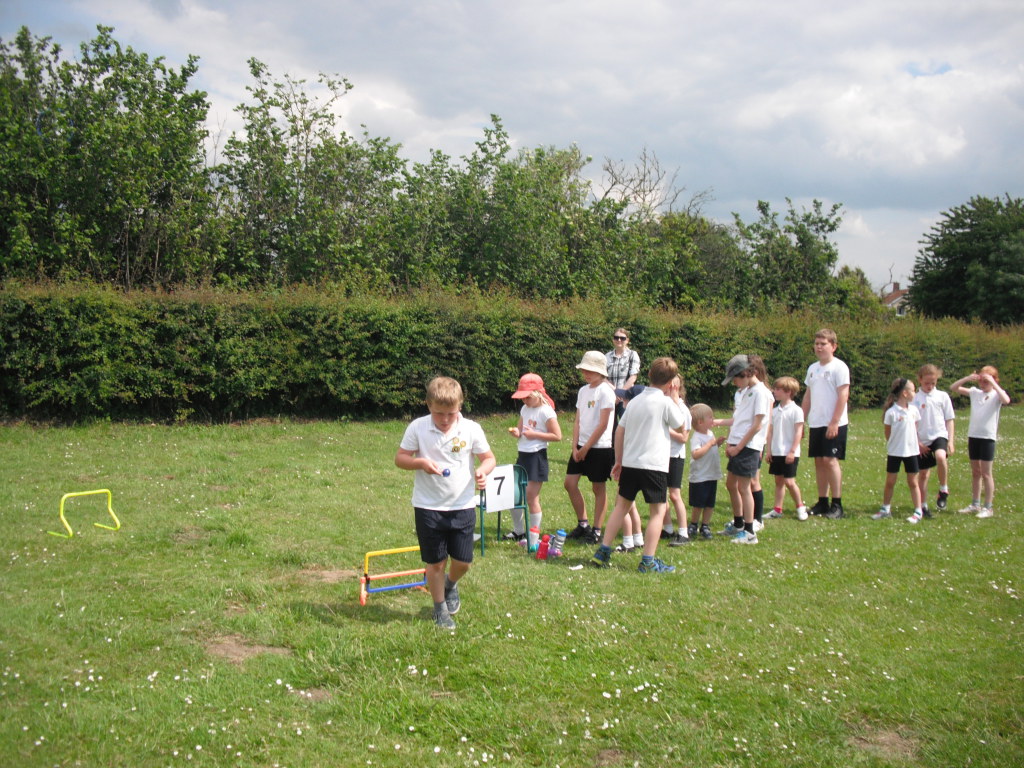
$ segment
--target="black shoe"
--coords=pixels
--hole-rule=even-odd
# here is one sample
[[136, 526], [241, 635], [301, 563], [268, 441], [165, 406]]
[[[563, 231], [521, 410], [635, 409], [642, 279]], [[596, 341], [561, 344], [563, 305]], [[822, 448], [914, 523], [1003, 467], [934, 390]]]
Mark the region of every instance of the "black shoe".
[[666, 532], [663, 528], [660, 534], [660, 540], [669, 540], [673, 538], [674, 534]]
[[946, 510], [947, 504], [948, 492], [939, 491], [936, 503], [938, 510]]
[[826, 516], [830, 510], [827, 503], [819, 501], [812, 507], [808, 511], [811, 516]]
[[590, 527], [589, 530], [583, 538], [586, 543], [595, 544], [601, 544], [602, 535], [601, 529], [592, 527]]
[[524, 533], [520, 534], [513, 531], [510, 531], [502, 536], [502, 540], [517, 543], [526, 539], [527, 535]]
[[713, 539], [714, 535], [711, 529], [709, 524], [702, 524], [700, 528], [700, 534], [703, 539], [708, 540]]
[[692, 540], [695, 539], [698, 534], [699, 526], [697, 523], [690, 523], [688, 526], [688, 538]]
[[565, 537], [568, 539], [581, 539], [585, 540], [591, 530], [592, 530], [589, 524], [585, 522], [581, 522]]
[[840, 504], [833, 503], [828, 512], [824, 515], [828, 519], [837, 520], [844, 517], [844, 510]]
[[922, 504], [922, 514], [924, 518], [932, 520], [933, 516], [929, 509], [927, 504]]

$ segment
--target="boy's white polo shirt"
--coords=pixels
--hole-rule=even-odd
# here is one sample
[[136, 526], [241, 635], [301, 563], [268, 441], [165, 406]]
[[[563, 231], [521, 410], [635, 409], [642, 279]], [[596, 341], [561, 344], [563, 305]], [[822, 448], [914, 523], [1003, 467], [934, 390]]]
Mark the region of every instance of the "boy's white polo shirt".
[[[771, 451], [773, 456], [786, 456], [793, 445], [797, 424], [804, 424], [804, 415], [802, 409], [793, 401], [791, 400], [784, 404], [778, 404], [774, 407], [772, 422], [773, 429]], [[801, 453], [800, 443], [797, 442], [793, 457], [799, 457]]]
[[671, 447], [669, 428], [678, 430], [685, 422], [685, 418], [679, 406], [658, 388], [649, 386], [629, 402], [619, 422], [624, 431], [622, 465], [631, 468], [668, 472]]
[[415, 470], [412, 501], [414, 507], [443, 511], [459, 510], [475, 507], [477, 502], [477, 491], [475, 486], [474, 455], [490, 452], [490, 448], [482, 428], [478, 423], [460, 416], [447, 433], [442, 433], [434, 424], [430, 415], [417, 418], [408, 425], [399, 446], [404, 450], [414, 452], [417, 456], [433, 460], [439, 467], [451, 470], [448, 477], [428, 473], [422, 470]]
[[[808, 428], [814, 429], [829, 426], [838, 400], [838, 389], [851, 384], [849, 367], [840, 359], [834, 357], [828, 364], [816, 362], [809, 366], [804, 382], [811, 394], [811, 405], [806, 421]], [[838, 426], [848, 425], [848, 404], [841, 413]]]
[[761, 428], [752, 437], [745, 447], [760, 451], [764, 448], [766, 430], [762, 428], [769, 417], [772, 405], [772, 395], [766, 387], [751, 385], [739, 391], [736, 396], [733, 422], [726, 442], [731, 445], [737, 445], [742, 440], [753, 424], [756, 416], [763, 415]]

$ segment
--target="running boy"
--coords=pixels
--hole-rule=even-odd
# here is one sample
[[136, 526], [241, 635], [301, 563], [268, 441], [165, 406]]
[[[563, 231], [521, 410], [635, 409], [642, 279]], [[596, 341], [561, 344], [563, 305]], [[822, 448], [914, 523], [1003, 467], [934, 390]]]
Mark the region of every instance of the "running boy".
[[[525, 469], [527, 475], [526, 498], [529, 515], [529, 527], [541, 529], [542, 511], [540, 500], [541, 487], [549, 478], [549, 467], [547, 449], [548, 443], [560, 441], [562, 436], [554, 406], [554, 402], [546, 392], [543, 380], [538, 374], [526, 373], [520, 378], [517, 390], [510, 397], [524, 401], [517, 426], [509, 429], [509, 433], [518, 439], [518, 454], [516, 463]], [[522, 509], [513, 509], [513, 529], [505, 538], [519, 542], [525, 539], [527, 527]]]
[[[994, 479], [993, 469], [1000, 411], [1002, 405], [1008, 405], [1010, 401], [1008, 394], [1000, 387], [998, 371], [994, 366], [984, 366], [979, 371], [962, 378], [952, 385], [951, 392], [970, 397], [971, 407], [968, 434], [968, 449], [972, 474], [972, 503], [959, 511], [963, 513], [972, 513], [981, 518], [993, 518]], [[978, 382], [978, 387], [964, 387], [967, 381]]]
[[776, 403], [767, 435], [769, 474], [775, 477], [774, 509], [768, 514], [769, 519], [783, 517], [782, 507], [787, 489], [796, 504], [797, 520], [806, 520], [808, 516], [807, 510], [803, 503], [801, 493], [795, 479], [800, 455], [804, 424], [803, 410], [793, 401], [800, 390], [800, 384], [794, 377], [783, 376], [774, 381], [773, 392]]
[[929, 476], [931, 468], [937, 468], [939, 487], [936, 504], [939, 510], [946, 510], [948, 493], [948, 465], [947, 456], [954, 452], [954, 434], [955, 414], [949, 394], [935, 387], [943, 372], [932, 364], [926, 364], [919, 369], [917, 378], [919, 388], [913, 402], [921, 417], [917, 424], [920, 458], [918, 480], [924, 517], [932, 517], [927, 505]]
[[[815, 335], [813, 348], [818, 361], [809, 366], [804, 382], [807, 389], [801, 405], [809, 433], [809, 457], [814, 458], [818, 500], [809, 513], [835, 519], [844, 517], [842, 502], [842, 467], [840, 462], [845, 459], [848, 427], [848, 413], [847, 406], [851, 381], [848, 365], [834, 356], [837, 348], [837, 336], [832, 329], [820, 329]], [[831, 505], [828, 497], [831, 490]]]
[[690, 456], [691, 462], [689, 478], [688, 497], [690, 512], [688, 531], [691, 541], [698, 534], [698, 527], [702, 538], [709, 541], [713, 536], [710, 525], [716, 501], [718, 483], [722, 476], [718, 447], [726, 440], [725, 436], [716, 437], [711, 431], [714, 419], [712, 408], [704, 403], [698, 403], [691, 408], [692, 428], [690, 440]]
[[[566, 538], [583, 540], [588, 543], [598, 543], [601, 539], [601, 528], [607, 507], [606, 486], [614, 461], [614, 450], [612, 446], [613, 413], [616, 399], [615, 391], [607, 381], [606, 356], [598, 351], [587, 351], [577, 366], [586, 384], [578, 391], [576, 416], [573, 428], [571, 455], [567, 467], [564, 485], [578, 522], [576, 528]], [[579, 487], [580, 479], [584, 474], [591, 483], [594, 499], [594, 527], [589, 524], [585, 501]]]
[[655, 557], [667, 510], [667, 493], [671, 438], [668, 431], [683, 427], [685, 419], [680, 407], [678, 369], [676, 362], [666, 356], [653, 361], [648, 374], [649, 385], [626, 407], [615, 434], [615, 464], [611, 475], [619, 484], [615, 506], [605, 529], [602, 543], [591, 559], [598, 566], [610, 565], [611, 547], [625, 516], [641, 490], [650, 508], [650, 515], [646, 531], [642, 560], [637, 569], [642, 573], [671, 573], [676, 569]]
[[[476, 491], [485, 488], [487, 475], [494, 469], [496, 461], [480, 425], [462, 416], [463, 391], [460, 384], [450, 377], [436, 377], [427, 384], [425, 401], [430, 415], [417, 418], [408, 425], [395, 458], [396, 467], [415, 472], [412, 498], [417, 535], [428, 587], [434, 603], [433, 618], [439, 628], [454, 629], [456, 625], [452, 617], [462, 607], [457, 584], [468, 570], [473, 559]], [[474, 455], [479, 463], [474, 473], [473, 464]]]

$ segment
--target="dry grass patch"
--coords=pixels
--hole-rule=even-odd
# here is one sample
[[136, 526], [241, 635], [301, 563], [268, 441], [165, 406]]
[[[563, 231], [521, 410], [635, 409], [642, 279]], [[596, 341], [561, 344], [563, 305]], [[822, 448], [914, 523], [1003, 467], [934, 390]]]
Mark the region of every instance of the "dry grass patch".
[[212, 638], [204, 644], [206, 652], [215, 657], [223, 659], [236, 664], [242, 664], [248, 659], [261, 654], [290, 655], [291, 651], [285, 648], [264, 645], [253, 643], [241, 635], [234, 634]]

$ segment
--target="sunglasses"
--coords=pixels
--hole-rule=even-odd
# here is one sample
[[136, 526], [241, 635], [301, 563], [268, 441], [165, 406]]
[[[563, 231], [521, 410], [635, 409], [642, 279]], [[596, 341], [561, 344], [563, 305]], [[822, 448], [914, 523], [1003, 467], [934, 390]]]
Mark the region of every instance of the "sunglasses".
[[616, 341], [624, 341], [628, 340], [628, 336], [615, 335], [611, 338]]

